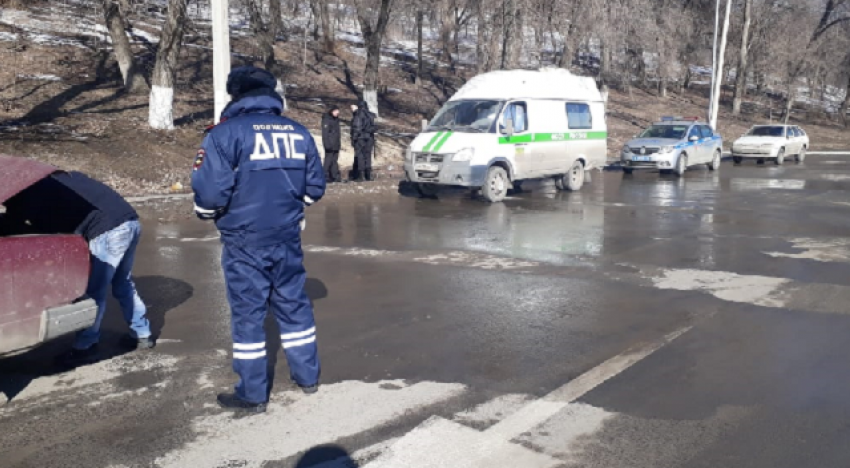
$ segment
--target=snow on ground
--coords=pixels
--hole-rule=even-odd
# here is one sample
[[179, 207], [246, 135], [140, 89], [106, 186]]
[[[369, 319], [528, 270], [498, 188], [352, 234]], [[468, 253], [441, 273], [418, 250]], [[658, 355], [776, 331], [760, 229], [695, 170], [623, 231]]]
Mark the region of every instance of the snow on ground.
[[45, 74], [18, 74], [17, 77], [18, 80], [23, 80], [46, 81], [62, 81], [62, 78], [55, 75]]

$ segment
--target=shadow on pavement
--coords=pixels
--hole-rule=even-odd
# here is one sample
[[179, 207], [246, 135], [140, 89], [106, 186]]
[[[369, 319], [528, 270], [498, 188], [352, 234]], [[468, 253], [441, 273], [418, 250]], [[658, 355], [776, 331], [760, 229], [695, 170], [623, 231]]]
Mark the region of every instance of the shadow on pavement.
[[[73, 336], [66, 336], [16, 355], [0, 358], [0, 390], [10, 402], [34, 380], [42, 377], [60, 374], [74, 369], [56, 363], [55, 358], [70, 348], [73, 341]], [[165, 315], [186, 301], [194, 295], [194, 288], [184, 281], [160, 276], [144, 276], [134, 278], [140, 296], [147, 306], [147, 313], [154, 336], [159, 336], [165, 326]], [[99, 347], [99, 354], [93, 363], [109, 359], [129, 353], [133, 350], [120, 345], [119, 341], [129, 330], [117, 302], [110, 297], [102, 326]]]
[[349, 453], [342, 447], [335, 445], [321, 445], [313, 448], [306, 452], [296, 464], [294, 468], [358, 468], [360, 465], [350, 457]]

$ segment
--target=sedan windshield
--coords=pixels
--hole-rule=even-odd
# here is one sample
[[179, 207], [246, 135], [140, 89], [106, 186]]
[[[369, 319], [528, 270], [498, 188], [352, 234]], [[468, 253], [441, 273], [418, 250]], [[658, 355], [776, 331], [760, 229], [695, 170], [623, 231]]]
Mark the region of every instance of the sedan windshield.
[[753, 136], [759, 136], [780, 137], [784, 136], [784, 127], [778, 126], [762, 126], [758, 127], [753, 127], [748, 133], [748, 135]]
[[431, 122], [427, 131], [438, 131], [449, 130], [459, 132], [469, 132], [480, 133], [489, 131], [501, 107], [501, 101], [483, 100], [469, 100], [467, 101], [455, 101], [449, 102], [442, 108]]
[[654, 125], [644, 131], [640, 136], [640, 138], [652, 138], [673, 139], [680, 140], [683, 138], [689, 127], [685, 125]]

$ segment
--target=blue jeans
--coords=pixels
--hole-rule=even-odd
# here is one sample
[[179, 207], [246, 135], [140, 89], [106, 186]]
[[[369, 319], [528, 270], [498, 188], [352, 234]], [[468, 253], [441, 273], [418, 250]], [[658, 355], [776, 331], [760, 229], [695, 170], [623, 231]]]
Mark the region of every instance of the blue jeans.
[[136, 250], [141, 236], [141, 226], [138, 220], [126, 222], [118, 227], [99, 236], [89, 242], [91, 257], [91, 269], [87, 293], [96, 303], [98, 307], [97, 317], [93, 326], [77, 333], [74, 349], [88, 349], [99, 341], [101, 323], [106, 309], [107, 297], [110, 285], [114, 296], [121, 306], [124, 318], [131, 328], [132, 335], [136, 338], [151, 337], [150, 324], [146, 316], [146, 309], [137, 292], [131, 276]]

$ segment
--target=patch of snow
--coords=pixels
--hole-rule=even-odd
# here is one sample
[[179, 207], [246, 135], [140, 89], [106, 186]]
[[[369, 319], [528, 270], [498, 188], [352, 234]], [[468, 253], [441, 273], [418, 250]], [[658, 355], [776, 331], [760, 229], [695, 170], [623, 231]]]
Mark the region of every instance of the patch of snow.
[[55, 75], [45, 74], [36, 74], [32, 75], [22, 74], [18, 74], [16, 78], [24, 80], [49, 81], [62, 81], [62, 78]]
[[4, 32], [0, 32], [0, 41], [14, 41], [18, 40], [19, 35], [12, 33]]
[[336, 39], [356, 44], [365, 44], [364, 40], [360, 34], [345, 32], [336, 32]]

